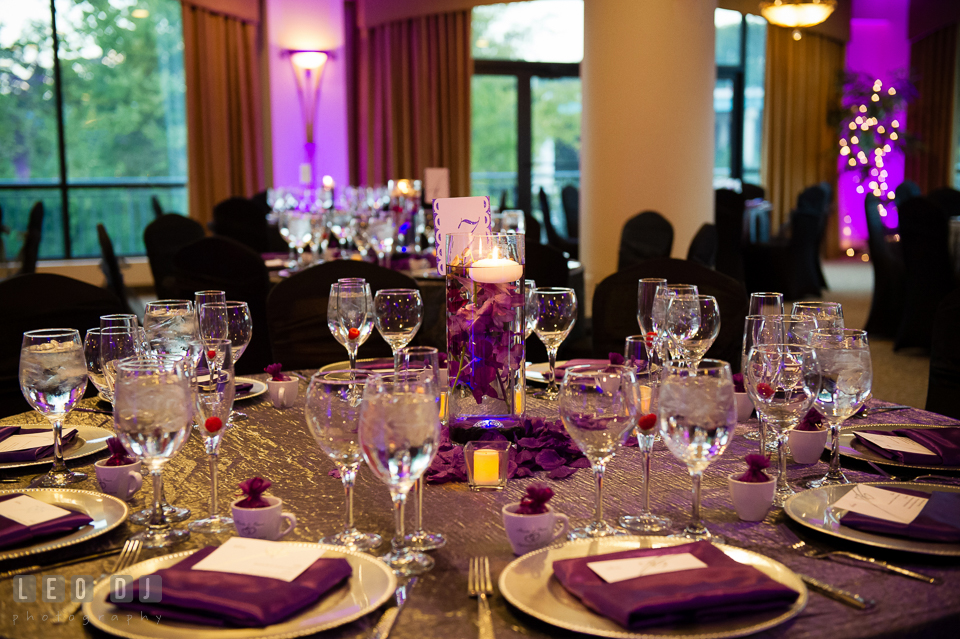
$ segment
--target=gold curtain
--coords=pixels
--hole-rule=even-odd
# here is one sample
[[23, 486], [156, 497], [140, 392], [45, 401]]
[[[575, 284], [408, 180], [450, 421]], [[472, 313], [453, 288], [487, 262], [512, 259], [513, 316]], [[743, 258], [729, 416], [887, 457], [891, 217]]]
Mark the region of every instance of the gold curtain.
[[917, 98], [908, 105], [906, 126], [908, 131], [918, 139], [919, 147], [906, 154], [905, 177], [918, 185], [924, 194], [934, 189], [953, 185], [953, 174], [956, 158], [956, 131], [954, 127], [956, 105], [958, 60], [958, 24], [952, 24], [912, 44], [911, 49], [911, 63], [913, 74], [916, 78]]
[[397, 178], [421, 178], [425, 167], [445, 167], [450, 169], [451, 196], [469, 196], [470, 138], [470, 80], [472, 69], [469, 40], [470, 32], [470, 11], [458, 11], [397, 21], [358, 30], [355, 74], [357, 121], [351, 136], [351, 181], [355, 184], [376, 185]]
[[798, 194], [806, 187], [826, 180], [836, 188], [837, 169], [836, 132], [828, 123], [828, 114], [840, 105], [838, 81], [844, 65], [844, 44], [816, 33], [804, 32], [801, 41], [792, 40], [792, 30], [770, 25], [767, 29], [766, 62], [761, 178], [773, 208], [772, 215], [774, 228], [788, 220]]
[[264, 175], [258, 47], [256, 25], [184, 3], [182, 7], [187, 120], [189, 213], [204, 225], [211, 220], [214, 204], [232, 196], [251, 196], [265, 187]]

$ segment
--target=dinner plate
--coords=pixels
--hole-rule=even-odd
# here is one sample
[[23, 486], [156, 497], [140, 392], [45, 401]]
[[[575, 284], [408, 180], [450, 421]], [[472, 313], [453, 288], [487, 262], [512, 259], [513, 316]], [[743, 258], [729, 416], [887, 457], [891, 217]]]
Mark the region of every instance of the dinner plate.
[[[890, 431], [907, 428], [940, 429], [958, 426], [947, 426], [923, 424], [869, 424], [841, 427], [839, 455], [864, 461], [869, 461], [881, 465], [922, 470], [960, 472], [960, 466], [927, 466], [911, 465], [888, 459], [865, 447], [855, 437], [853, 433], [860, 430]], [[830, 446], [828, 439], [827, 448]]]
[[60, 488], [26, 488], [4, 490], [0, 491], [0, 495], [15, 493], [27, 495], [41, 501], [85, 514], [94, 519], [91, 523], [74, 531], [53, 537], [46, 537], [35, 543], [0, 550], [0, 561], [27, 556], [80, 543], [109, 532], [121, 524], [127, 517], [129, 510], [124, 502], [112, 496], [92, 491]]
[[[526, 370], [526, 376], [527, 380], [544, 383], [548, 383], [547, 376], [549, 369], [549, 365], [548, 361], [543, 363], [528, 363]], [[569, 360], [556, 361], [556, 367], [565, 364]]]
[[558, 627], [596, 636], [629, 639], [648, 639], [668, 637], [682, 637], [686, 639], [718, 639], [744, 636], [777, 626], [798, 614], [806, 605], [808, 598], [807, 589], [799, 577], [784, 565], [760, 554], [730, 546], [717, 544], [718, 548], [736, 561], [756, 568], [780, 583], [799, 592], [800, 596], [789, 608], [746, 614], [719, 621], [678, 623], [662, 627], [650, 627], [637, 631], [626, 630], [614, 621], [592, 611], [566, 590], [553, 575], [552, 564], [557, 560], [596, 555], [640, 548], [668, 547], [691, 542], [684, 539], [675, 539], [658, 536], [629, 536], [579, 540], [529, 553], [513, 561], [500, 573], [499, 591], [511, 604], [527, 614]]
[[[353, 572], [347, 583], [330, 592], [315, 604], [281, 622], [264, 627], [246, 628], [217, 627], [163, 619], [158, 623], [155, 617], [145, 618], [134, 613], [131, 621], [127, 621], [130, 610], [118, 608], [106, 601], [110, 580], [104, 580], [95, 587], [92, 602], [83, 603], [83, 613], [97, 628], [111, 634], [132, 639], [281, 639], [314, 634], [355, 620], [378, 608], [392, 596], [397, 586], [397, 581], [391, 569], [379, 559], [367, 554], [335, 546], [302, 542], [280, 542], [310, 549], [322, 548], [326, 558], [345, 558], [351, 565]], [[162, 556], [138, 563], [123, 571], [135, 579], [173, 565], [197, 550], [192, 550]], [[111, 615], [117, 615], [119, 620], [111, 623]]]
[[[114, 436], [114, 432], [103, 428], [83, 425], [75, 426], [65, 425], [64, 429], [76, 428], [78, 432], [75, 438], [64, 450], [64, 459], [68, 461], [96, 453], [107, 448], [107, 439]], [[0, 471], [8, 469], [51, 464], [53, 460], [53, 453], [39, 460], [33, 461], [24, 461], [0, 463]], [[36, 424], [23, 424], [23, 426], [32, 428], [43, 427], [43, 423]], [[53, 441], [52, 428], [51, 429], [51, 445]], [[104, 419], [109, 420], [109, 416], [105, 414]], [[4, 424], [8, 426], [13, 424]]]
[[[373, 368], [363, 370], [372, 373], [394, 373], [394, 367], [392, 358], [368, 358], [357, 360], [357, 364], [367, 364], [377, 362], [382, 362], [382, 364]], [[350, 368], [349, 361], [343, 361], [325, 365], [317, 371], [323, 373], [338, 370], [345, 370]]]
[[[847, 511], [836, 512], [828, 507], [859, 484], [829, 486], [803, 491], [789, 498], [784, 507], [786, 514], [797, 523], [819, 532], [843, 539], [881, 548], [931, 555], [952, 556], [960, 556], [960, 544], [942, 543], [894, 537], [858, 530], [841, 525], [838, 520]], [[960, 492], [960, 487], [954, 486], [907, 482], [863, 482], [862, 485], [875, 486], [882, 488], [901, 487], [913, 490], [931, 493], [935, 491]]]
[[[267, 391], [267, 387], [266, 383], [252, 378], [244, 377], [235, 377], [235, 384], [246, 383], [252, 384], [252, 389], [247, 393], [235, 396], [235, 401], [243, 401], [261, 395]], [[112, 403], [102, 393], [98, 393], [98, 398], [107, 403]], [[205, 381], [208, 376], [200, 376], [200, 380]]]

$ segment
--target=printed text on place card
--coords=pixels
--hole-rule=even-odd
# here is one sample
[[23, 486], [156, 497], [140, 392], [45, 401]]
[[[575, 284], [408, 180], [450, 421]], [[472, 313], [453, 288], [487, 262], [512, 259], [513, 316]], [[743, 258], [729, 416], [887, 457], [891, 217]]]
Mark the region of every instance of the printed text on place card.
[[930, 450], [917, 442], [906, 437], [873, 434], [875, 433], [858, 432], [858, 435], [863, 438], [886, 450], [897, 451], [936, 456], [935, 452]]
[[857, 485], [830, 506], [834, 508], [844, 509], [864, 515], [898, 523], [909, 524], [917, 517], [927, 502], [929, 498], [908, 495], [865, 485]]
[[25, 495], [23, 495], [0, 502], [0, 515], [25, 526], [30, 526], [60, 518], [71, 514], [71, 511], [44, 502]]
[[248, 538], [232, 537], [213, 552], [193, 566], [192, 570], [202, 570], [271, 578], [289, 582], [293, 581], [323, 555], [324, 550], [277, 542]]
[[645, 576], [704, 568], [708, 565], [689, 553], [679, 553], [667, 555], [639, 557], [593, 562], [586, 564], [590, 569], [608, 583], [614, 583]]

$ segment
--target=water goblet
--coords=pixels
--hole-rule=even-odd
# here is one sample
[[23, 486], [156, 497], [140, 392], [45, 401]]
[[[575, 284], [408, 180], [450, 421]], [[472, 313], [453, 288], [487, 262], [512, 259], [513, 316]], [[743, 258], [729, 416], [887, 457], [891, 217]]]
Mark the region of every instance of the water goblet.
[[665, 364], [660, 388], [658, 416], [660, 433], [667, 447], [676, 458], [687, 465], [693, 486], [693, 503], [691, 520], [679, 536], [695, 540], [715, 538], [703, 524], [700, 511], [702, 474], [712, 461], [724, 452], [732, 438], [737, 420], [732, 374], [729, 364], [721, 360], [703, 359], [695, 367], [690, 361], [672, 360]]
[[237, 301], [226, 301], [227, 322], [228, 326], [227, 337], [231, 342], [231, 352], [234, 365], [238, 361], [247, 348], [252, 338], [252, 317], [247, 302]]
[[379, 535], [359, 531], [354, 524], [353, 495], [356, 476], [362, 456], [358, 436], [362, 391], [369, 372], [351, 369], [314, 374], [310, 381], [305, 401], [304, 412], [308, 428], [323, 452], [332, 460], [339, 470], [345, 493], [346, 508], [343, 529], [338, 533], [322, 538], [320, 542], [366, 550], [379, 546], [382, 541]]
[[594, 521], [569, 533], [570, 539], [592, 538], [625, 535], [625, 531], [607, 524], [603, 517], [603, 482], [607, 463], [613, 458], [626, 432], [636, 425], [640, 399], [636, 374], [631, 366], [610, 366], [602, 370], [596, 370], [589, 366], [573, 366], [565, 371], [560, 397], [560, 415], [565, 429], [590, 462], [595, 477], [595, 502]]
[[[650, 477], [652, 450], [657, 433], [657, 416], [660, 380], [659, 367], [644, 366], [639, 368], [635, 367], [639, 391], [638, 395], [639, 399], [638, 417], [633, 427], [633, 433], [637, 439], [642, 458], [642, 488], [640, 513], [621, 516], [619, 520], [620, 525], [632, 531], [646, 533], [659, 532], [669, 529], [672, 523], [669, 519], [654, 514], [650, 509]], [[625, 362], [628, 366], [637, 361], [630, 356], [637, 357], [645, 342], [645, 335], [629, 337], [625, 352]]]
[[662, 363], [659, 358], [660, 348], [656, 327], [654, 323], [654, 309], [659, 287], [667, 285], [667, 280], [662, 278], [643, 278], [638, 281], [638, 293], [637, 316], [639, 326], [648, 342], [648, 357], [658, 364]]
[[327, 319], [328, 327], [336, 340], [347, 349], [351, 369], [355, 369], [358, 348], [370, 337], [374, 323], [372, 298], [369, 287], [362, 279], [352, 281], [342, 281], [332, 284], [328, 301]]
[[103, 375], [103, 381], [108, 391], [108, 396], [112, 402], [116, 373], [116, 364], [121, 360], [142, 354], [141, 344], [136, 326], [113, 326], [99, 329], [100, 347], [99, 351], [101, 368]]
[[670, 299], [678, 295], [698, 295], [699, 291], [695, 285], [683, 284], [667, 284], [658, 286], [651, 313], [653, 328], [657, 335], [658, 359], [663, 362], [669, 359], [669, 352], [672, 345], [666, 328], [667, 310]]
[[820, 372], [815, 352], [810, 346], [791, 344], [759, 344], [752, 349], [748, 359], [745, 377], [745, 385], [752, 401], [757, 410], [765, 419], [767, 426], [775, 436], [778, 456], [778, 476], [774, 504], [782, 507], [787, 499], [796, 492], [787, 483], [786, 443], [788, 432], [796, 427], [812, 405], [820, 389]]
[[720, 329], [720, 313], [717, 301], [713, 296], [699, 295], [679, 295], [670, 299], [667, 310], [666, 329], [676, 347], [679, 357], [697, 363], [703, 358], [716, 339]]
[[225, 291], [219, 290], [204, 290], [194, 292], [194, 307], [198, 313], [202, 305], [208, 303], [222, 303], [226, 302], [226, 295]]
[[194, 385], [196, 398], [196, 423], [203, 438], [203, 445], [209, 461], [211, 494], [210, 499], [210, 516], [192, 522], [187, 526], [191, 531], [214, 534], [233, 530], [233, 519], [219, 514], [218, 491], [218, 465], [220, 448], [224, 435], [232, 425], [229, 421], [235, 395], [235, 382], [230, 340], [208, 340], [204, 345], [205, 349], [224, 350], [224, 358], [215, 371], [212, 366], [208, 377], [201, 379], [194, 373], [191, 377]]
[[188, 343], [196, 338], [197, 333], [196, 320], [193, 303], [188, 300], [160, 300], [147, 303], [145, 307], [144, 324], [144, 330], [151, 349], [160, 354], [184, 355], [188, 350]]
[[534, 280], [524, 280], [524, 306], [525, 310], [524, 339], [529, 339], [535, 328], [538, 314], [537, 311], [536, 285]]
[[[439, 371], [439, 353], [437, 349], [432, 347], [417, 346], [411, 347], [407, 346], [399, 350], [400, 366], [399, 373], [418, 372], [422, 376], [432, 377], [437, 380], [438, 404], [441, 400], [440, 396], [447, 390], [441, 386], [442, 380]], [[405, 536], [405, 544], [419, 550], [433, 550], [442, 547], [446, 544], [446, 538], [440, 533], [427, 532], [423, 527], [423, 498], [425, 483], [425, 479], [422, 475], [416, 482], [414, 488], [416, 492], [416, 525], [414, 531]]]
[[750, 294], [748, 311], [748, 315], [778, 315], [783, 314], [783, 297], [782, 293], [772, 292], [756, 292]]
[[536, 397], [552, 401], [558, 399], [560, 392], [555, 373], [557, 353], [560, 345], [566, 338], [575, 324], [577, 316], [577, 298], [573, 289], [567, 288], [542, 287], [535, 290], [537, 309], [537, 319], [534, 331], [546, 348], [549, 361], [549, 383], [547, 388], [535, 394]]
[[836, 302], [814, 301], [809, 301], [805, 302], [794, 302], [791, 314], [812, 317], [817, 320], [818, 328], [844, 328], [842, 305]]
[[419, 551], [404, 545], [404, 508], [408, 492], [430, 465], [437, 451], [440, 437], [439, 409], [436, 399], [436, 380], [422, 377], [418, 371], [385, 376], [373, 375], [368, 379], [364, 389], [360, 413], [359, 440], [364, 459], [375, 475], [388, 486], [393, 501], [396, 524], [396, 531], [391, 550], [381, 558], [398, 574], [404, 576], [419, 574], [433, 568], [433, 559]]
[[849, 483], [839, 464], [839, 434], [843, 422], [858, 411], [869, 397], [872, 385], [872, 365], [867, 333], [861, 330], [840, 328], [818, 328], [810, 334], [810, 345], [816, 353], [821, 372], [821, 387], [814, 403], [815, 408], [828, 421], [831, 437], [831, 457], [829, 469], [824, 477], [809, 482], [807, 486], [812, 488]]
[[88, 377], [83, 345], [76, 329], [42, 329], [24, 332], [22, 341], [19, 364], [19, 384], [24, 397], [31, 406], [51, 423], [54, 448], [53, 467], [35, 485], [43, 487], [61, 487], [87, 479], [87, 474], [69, 470], [65, 464], [63, 454], [62, 431], [63, 421], [83, 395], [86, 388]]
[[374, 314], [376, 327], [381, 336], [390, 347], [393, 352], [394, 362], [394, 370], [399, 372], [400, 366], [399, 351], [410, 343], [420, 327], [423, 314], [423, 304], [419, 290], [413, 289], [382, 289], [375, 294], [374, 301]]
[[140, 458], [151, 475], [153, 486], [153, 510], [146, 530], [134, 535], [146, 548], [162, 548], [181, 542], [189, 537], [189, 530], [172, 528], [161, 505], [162, 485], [162, 471], [164, 464], [178, 452], [187, 441], [195, 407], [190, 379], [181, 362], [155, 357], [133, 357], [118, 362], [114, 408], [114, 427], [120, 441], [129, 452]]
[[107, 401], [112, 402], [112, 392], [106, 382], [103, 371], [103, 367], [100, 356], [101, 342], [100, 328], [91, 328], [86, 331], [83, 348], [87, 368], [88, 380], [93, 383], [101, 397]]

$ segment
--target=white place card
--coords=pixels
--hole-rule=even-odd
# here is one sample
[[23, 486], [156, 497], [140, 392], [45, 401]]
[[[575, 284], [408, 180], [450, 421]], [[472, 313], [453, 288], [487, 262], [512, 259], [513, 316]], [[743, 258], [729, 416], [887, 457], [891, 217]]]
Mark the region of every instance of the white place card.
[[438, 263], [438, 273], [444, 276], [446, 264], [446, 235], [453, 233], [486, 234], [490, 232], [492, 220], [490, 208], [489, 197], [479, 197], [449, 198], [438, 198], [433, 201], [435, 240]]
[[[20, 435], [13, 435], [0, 442], [0, 452], [10, 452], [24, 450], [53, 445], [53, 438], [52, 431], [41, 433], [32, 433]], [[72, 429], [63, 431], [62, 438], [63, 440], [71, 433], [76, 431], [76, 429]]]
[[857, 432], [857, 435], [886, 450], [897, 451], [936, 456], [937, 454], [919, 443], [907, 437], [891, 435], [882, 435], [865, 432]]
[[250, 538], [232, 537], [209, 555], [193, 566], [192, 570], [199, 570], [241, 574], [276, 579], [288, 582], [293, 581], [323, 555], [323, 550], [271, 541]]
[[908, 495], [867, 485], [857, 485], [830, 506], [834, 508], [843, 509], [876, 518], [903, 524], [909, 524], [917, 517], [930, 498]]
[[69, 510], [35, 499], [26, 495], [21, 495], [0, 503], [0, 516], [7, 518], [25, 526], [29, 526], [50, 521], [73, 513]]
[[669, 555], [638, 557], [595, 562], [591, 562], [586, 565], [607, 583], [615, 583], [644, 576], [706, 568], [708, 565], [690, 553], [679, 553]]

